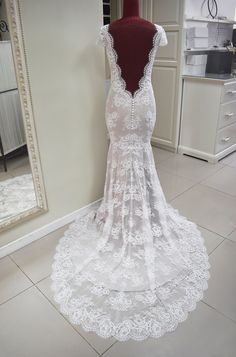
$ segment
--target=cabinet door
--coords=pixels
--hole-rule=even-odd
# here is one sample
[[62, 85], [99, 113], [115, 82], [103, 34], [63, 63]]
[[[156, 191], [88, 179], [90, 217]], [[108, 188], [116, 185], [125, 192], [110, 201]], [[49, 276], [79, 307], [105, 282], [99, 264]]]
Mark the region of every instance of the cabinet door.
[[182, 87], [182, 82], [180, 73], [181, 63], [181, 51], [183, 31], [183, 14], [184, 0], [153, 0], [149, 20], [162, 26], [163, 26], [166, 32], [168, 41], [168, 45], [163, 47], [159, 47], [154, 65], [152, 79], [157, 108], [157, 118], [155, 127], [153, 133], [152, 142], [157, 145], [167, 147], [174, 151], [176, 151], [178, 144], [180, 113], [180, 107]]
[[153, 87], [156, 99], [156, 107], [157, 117], [152, 139], [153, 143], [159, 144], [170, 147], [174, 146], [174, 140], [173, 136], [174, 132], [175, 108], [176, 94], [175, 87], [176, 89], [176, 82], [177, 76], [175, 67], [155, 66], [153, 69]]

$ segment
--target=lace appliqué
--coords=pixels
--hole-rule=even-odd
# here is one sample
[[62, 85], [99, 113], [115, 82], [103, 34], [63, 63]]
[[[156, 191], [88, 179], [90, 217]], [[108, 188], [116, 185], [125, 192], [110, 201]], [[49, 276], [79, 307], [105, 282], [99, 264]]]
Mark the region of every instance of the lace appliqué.
[[66, 231], [57, 246], [51, 275], [55, 301], [59, 304], [60, 311], [67, 316], [72, 323], [81, 325], [86, 331], [93, 331], [103, 338], [114, 337], [122, 342], [131, 339], [140, 341], [150, 337], [158, 338], [167, 332], [175, 330], [178, 324], [186, 319], [189, 311], [195, 310], [197, 301], [201, 300], [210, 275], [208, 271], [210, 266], [203, 238], [195, 223], [189, 221], [167, 203], [157, 174], [150, 141], [156, 118], [156, 108], [151, 79], [151, 73], [158, 46], [165, 45], [167, 41], [164, 29], [156, 24], [157, 32], [153, 39], [153, 47], [149, 55], [149, 61], [145, 67], [143, 76], [140, 80], [139, 87], [134, 96], [126, 90], [113, 46], [113, 40], [108, 31], [108, 24], [101, 29], [100, 41], [106, 48], [111, 70], [111, 84], [106, 105], [106, 122], [110, 137], [110, 143], [107, 156], [107, 166], [103, 198], [98, 208], [92, 209], [83, 216], [78, 216]]

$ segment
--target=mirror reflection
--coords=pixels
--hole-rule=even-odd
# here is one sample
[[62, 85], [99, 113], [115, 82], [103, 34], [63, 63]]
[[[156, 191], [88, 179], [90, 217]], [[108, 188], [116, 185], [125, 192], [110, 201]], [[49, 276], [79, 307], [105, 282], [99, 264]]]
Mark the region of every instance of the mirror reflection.
[[36, 196], [34, 186], [27, 145], [22, 112], [13, 58], [11, 42], [7, 18], [5, 2], [0, 0], [0, 223], [36, 206], [37, 206]]

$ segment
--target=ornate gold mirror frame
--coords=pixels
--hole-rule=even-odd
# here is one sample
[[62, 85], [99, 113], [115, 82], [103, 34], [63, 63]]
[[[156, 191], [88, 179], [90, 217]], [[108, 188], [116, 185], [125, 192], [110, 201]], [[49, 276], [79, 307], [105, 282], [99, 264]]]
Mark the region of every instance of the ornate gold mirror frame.
[[6, 4], [7, 15], [14, 61], [18, 88], [20, 99], [24, 125], [29, 158], [33, 179], [37, 205], [34, 207], [4, 220], [0, 224], [0, 231], [4, 230], [13, 226], [14, 225], [29, 219], [37, 215], [47, 211], [47, 204], [40, 161], [37, 139], [35, 128], [34, 117], [32, 105], [29, 76], [27, 68], [27, 62], [22, 25], [19, 2], [18, 0], [6, 0], [5, 4]]

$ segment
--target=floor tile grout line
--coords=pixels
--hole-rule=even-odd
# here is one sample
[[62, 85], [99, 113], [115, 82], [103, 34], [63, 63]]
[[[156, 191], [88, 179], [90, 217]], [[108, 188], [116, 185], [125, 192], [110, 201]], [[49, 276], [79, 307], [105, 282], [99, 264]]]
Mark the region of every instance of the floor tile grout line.
[[[2, 302], [0, 302], [0, 306], [4, 304], [13, 299], [22, 293], [33, 287], [37, 286], [37, 284], [38, 284], [49, 277], [50, 277], [50, 274], [44, 278], [40, 280], [35, 283], [29, 278], [29, 279], [32, 284], [28, 287], [22, 290], [15, 295], [12, 296], [8, 299]], [[28, 278], [27, 274], [26, 277]], [[22, 271], [21, 268], [20, 270]]]
[[10, 256], [12, 255], [7, 255], [11, 260], [20, 270], [31, 282], [34, 286], [35, 284], [35, 283], [26, 273], [21, 267], [21, 266], [17, 264], [15, 260]]
[[226, 167], [224, 166], [223, 166], [217, 170], [213, 173], [212, 173], [204, 178], [203, 180], [202, 178], [199, 182], [199, 184], [204, 184], [204, 181], [209, 180], [207, 179], [212, 178], [210, 177], [215, 175], [214, 174], [220, 173], [218, 172], [222, 170]]
[[226, 239], [227, 238], [231, 240], [232, 239], [228, 238], [230, 234], [231, 235], [235, 230], [236, 232], [236, 227], [227, 235]]
[[48, 301], [54, 308], [67, 322], [81, 337], [85, 340], [96, 353], [100, 356], [100, 353], [89, 343], [85, 337], [80, 334], [70, 322], [56, 307], [48, 298], [37, 285], [38, 284], [49, 277], [50, 277], [51, 274], [48, 274], [47, 276], [36, 282], [32, 281], [31, 279], [21, 268], [14, 260], [10, 255], [8, 256], [12, 261], [20, 270], [30, 281], [32, 284], [32, 285], [13, 296], [0, 304], [0, 306], [4, 304], [13, 299], [24, 292], [33, 287], [37, 288], [37, 289]]
[[[43, 292], [37, 285], [38, 284], [44, 280], [45, 280], [51, 276], [51, 274], [48, 275], [48, 276], [42, 279], [36, 283], [36, 286], [41, 292], [49, 301], [56, 309], [60, 314], [61, 314], [59, 310], [56, 307], [47, 297]], [[118, 342], [118, 340], [117, 340], [103, 352], [101, 353], [103, 354], [99, 354], [99, 357], [101, 356], [111, 348], [114, 344]], [[73, 325], [71, 325], [70, 320], [69, 322], [66, 318], [66, 320], [73, 328]], [[95, 351], [98, 353], [100, 353], [97, 350]], [[86, 339], [85, 338], [86, 342], [88, 342], [90, 344]], [[80, 333], [76, 330], [75, 328], [76, 332]], [[63, 315], [62, 316], [65, 318]], [[83, 337], [82, 334], [81, 336]]]
[[[207, 185], [204, 185], [202, 182], [207, 179], [205, 178], [202, 180], [197, 182], [179, 194], [177, 195], [168, 202], [170, 204], [178, 197], [185, 193], [189, 190], [198, 185], [203, 185], [222, 193], [223, 193], [230, 196], [231, 197], [236, 197], [232, 195], [231, 195]], [[235, 242], [229, 238], [228, 237], [236, 228], [236, 226], [227, 236], [227, 237], [223, 236], [220, 234], [216, 232], [209, 230], [209, 229], [198, 224], [197, 225], [209, 231], [218, 235], [223, 238], [222, 242], [221, 242], [208, 254], [211, 255], [225, 240], [225, 239], [229, 240], [233, 242]], [[218, 172], [224, 168], [225, 166], [220, 167], [215, 173], [212, 173], [209, 177], [217, 172]], [[169, 172], [164, 170], [165, 172], [171, 174], [169, 175], [180, 177], [179, 175], [169, 173]], [[188, 179], [188, 178], [181, 176], [182, 177]]]
[[[227, 238], [222, 236], [217, 233], [207, 229], [208, 228], [206, 228], [202, 226], [198, 225], [198, 226], [207, 230], [210, 232], [214, 233], [218, 235], [222, 238], [223, 238], [221, 242], [209, 253], [208, 254], [209, 256], [223, 243], [228, 240]], [[205, 241], [204, 235], [202, 235], [204, 239]]]
[[45, 280], [51, 276], [51, 273], [49, 273], [49, 274], [35, 283], [36, 286], [38, 284]]
[[[50, 274], [44, 278], [35, 283], [26, 275], [15, 261], [11, 259], [13, 262], [21, 271], [30, 281], [33, 284], [21, 291], [15, 295], [4, 301], [0, 303], [0, 307], [1, 306], [20, 295], [26, 291], [34, 287], [43, 295], [54, 308], [66, 321], [87, 343], [91, 346], [96, 353], [100, 356], [100, 353], [88, 342], [86, 338], [80, 334], [70, 322], [69, 320], [65, 318], [65, 317], [48, 298], [37, 285], [38, 284], [49, 277], [50, 277]], [[11, 258], [10, 256], [7, 257]], [[109, 349], [111, 347], [110, 345]], [[115, 342], [117, 342], [116, 340]]]
[[[164, 167], [160, 167], [159, 169], [164, 171], [170, 174], [170, 175], [177, 176], [181, 178], [184, 178], [190, 180], [195, 181], [195, 183], [199, 183], [205, 180], [211, 176], [212, 175], [216, 174], [216, 173], [224, 168], [225, 168], [226, 165], [222, 164], [219, 164], [223, 166], [221, 167], [220, 167], [215, 171], [212, 173], [211, 173], [199, 181], [198, 180], [196, 181], [193, 179], [189, 177], [182, 175], [180, 175], [172, 171], [171, 169], [169, 170]], [[158, 164], [157, 166], [157, 172], [158, 170]], [[209, 165], [213, 165], [211, 164], [209, 163]], [[161, 165], [161, 162], [160, 163]], [[217, 166], [217, 163], [216, 164]]]
[[178, 194], [173, 198], [169, 200], [169, 203], [178, 197], [183, 194], [187, 191], [191, 189], [198, 184], [196, 183], [194, 184], [180, 193]]
[[[162, 170], [162, 169], [167, 173], [168, 173], [172, 176], [176, 176], [180, 178], [184, 178], [185, 179], [194, 181], [195, 183], [190, 187], [186, 190], [179, 194], [178, 196], [192, 188], [197, 185], [202, 185], [215, 189], [215, 190], [226, 194], [227, 195], [234, 197], [236, 197], [235, 196], [228, 194], [222, 191], [216, 189], [210, 186], [208, 186], [201, 183], [211, 176], [215, 174], [224, 168], [226, 166], [221, 166], [223, 167], [218, 168], [215, 172], [210, 174], [203, 179], [199, 180], [201, 181], [196, 181], [188, 177], [181, 175], [179, 175], [175, 173], [168, 171], [163, 168], [159, 168]], [[174, 197], [171, 201], [175, 199]]]
[[[230, 239], [228, 239], [228, 238], [221, 235], [202, 226], [198, 224], [197, 225], [197, 226], [207, 230], [212, 233], [219, 235], [222, 239], [222, 241], [209, 253], [207, 254], [210, 256], [222, 243]], [[204, 234], [203, 236], [203, 237], [205, 241]], [[231, 241], [233, 242], [232, 239]]]
[[[235, 197], [233, 196], [228, 194], [222, 191], [220, 191], [212, 187], [202, 184], [201, 182], [205, 180], [206, 178], [202, 180], [194, 183], [194, 184], [182, 192], [177, 195], [168, 202], [170, 204], [178, 197], [185, 193], [193, 188], [198, 185], [203, 185], [220, 192], [230, 196], [231, 197]], [[236, 227], [229, 233], [227, 237], [223, 236], [220, 234], [198, 224], [197, 225], [209, 231], [218, 235], [223, 238], [223, 241], [217, 245], [217, 246], [209, 255], [214, 252], [215, 249], [226, 239], [230, 240], [231, 242], [235, 242], [229, 238], [228, 237], [236, 228]], [[165, 172], [170, 174], [171, 176], [175, 176], [188, 179], [186, 177], [177, 175], [176, 174], [172, 174], [169, 172], [164, 170]], [[224, 166], [218, 169], [215, 173], [217, 172], [224, 168]], [[214, 174], [214, 173], [212, 174], [213, 176]], [[160, 169], [162, 170], [161, 167]], [[190, 178], [189, 180], [191, 180]]]
[[200, 185], [204, 186], [214, 189], [219, 192], [222, 193], [223, 193], [232, 197], [236, 199], [236, 195], [231, 194], [227, 192], [223, 191], [212, 186], [206, 184], [202, 182], [198, 184], [202, 184]]
[[156, 167], [157, 174], [159, 175], [159, 172], [162, 171], [164, 172], [162, 173], [168, 174], [170, 176], [176, 177], [182, 179], [189, 180], [187, 181], [192, 181], [194, 185], [200, 182], [200, 181], [194, 179], [189, 177], [185, 176], [169, 171], [163, 167], [158, 167], [158, 164]]
[[37, 289], [45, 298], [56, 311], [57, 313], [63, 317], [63, 318], [74, 330], [91, 348], [100, 356], [100, 354], [91, 344], [86, 338], [79, 333], [79, 332], [72, 324], [61, 312], [51, 301], [36, 284], [35, 286]]
[[[223, 162], [223, 164], [228, 166], [234, 162], [235, 160], [236, 162], [236, 157], [229, 162], [224, 164]], [[226, 159], [227, 156], [225, 156], [222, 160]], [[233, 153], [235, 154], [235, 150]], [[219, 163], [222, 161], [218, 161]]]
[[206, 227], [202, 226], [202, 225], [197, 223], [198, 226], [209, 231], [210, 232], [215, 234], [219, 236], [224, 239], [228, 237], [223, 236], [223, 235], [212, 230]]
[[205, 179], [200, 180], [200, 183], [208, 179], [215, 174], [224, 169], [226, 165], [221, 164], [219, 164], [223, 166], [221, 167], [219, 167], [215, 172], [211, 173], [204, 178]]
[[[203, 186], [212, 190], [214, 190], [218, 192], [219, 193], [224, 194], [222, 195], [228, 196], [228, 198], [234, 199], [236, 202], [236, 196], [230, 194], [219, 190], [213, 187], [200, 183], [196, 183], [195, 185], [186, 190], [187, 191], [192, 188], [196, 186]], [[180, 195], [184, 193], [185, 191], [184, 192], [180, 194]], [[171, 200], [171, 201], [175, 199], [175, 198]]]
[[197, 183], [192, 186], [186, 189], [186, 190], [179, 194], [174, 198], [169, 201], [170, 205], [172, 202], [173, 201], [180, 196], [188, 191], [192, 189], [199, 184]]
[[[229, 241], [235, 244], [236, 244], [236, 241], [232, 239], [227, 236], [228, 237], [223, 238], [227, 241]], [[234, 228], [233, 232], [235, 230]]]
[[[190, 187], [191, 188], [198, 184], [199, 182], [189, 178], [182, 176], [170, 173], [171, 172], [166, 171], [161, 168], [160, 169], [161, 170], [165, 172], [163, 173], [166, 173], [173, 177], [178, 177], [176, 178], [184, 179], [190, 181], [194, 182], [193, 183], [188, 189], [186, 189], [187, 191]], [[160, 182], [161, 181], [159, 176], [159, 168], [158, 170], [157, 168], [157, 172], [158, 176]], [[182, 193], [185, 192], [184, 190]], [[175, 198], [171, 199], [172, 200]]]
[[200, 224], [196, 223], [198, 226], [209, 231], [210, 232], [215, 234], [224, 239], [228, 239], [227, 240], [232, 242], [235, 243], [236, 243], [233, 239], [229, 238], [229, 235], [236, 230], [236, 228], [233, 229], [227, 236], [223, 236], [223, 235], [208, 228]]
[[236, 320], [234, 320], [228, 316], [225, 315], [225, 314], [218, 310], [213, 306], [209, 304], [202, 299], [201, 302], [203, 303], [218, 313], [223, 316], [227, 319], [234, 323], [235, 324], [236, 324]]
[[105, 356], [103, 355], [109, 350], [117, 343], [118, 343], [118, 340], [115, 340], [117, 341], [113, 341], [115, 342], [110, 346], [101, 354], [100, 355], [99, 357]]
[[224, 243], [227, 238], [226, 238], [222, 240], [223, 241], [219, 243], [209, 254], [209, 256], [223, 243]]
[[172, 170], [169, 170], [164, 167], [159, 167], [158, 169], [158, 164], [156, 168], [158, 174], [159, 170], [161, 170], [170, 175], [171, 176], [176, 176], [176, 177], [184, 179], [193, 181], [196, 184], [200, 182], [197, 180], [195, 180], [192, 178], [182, 175], [176, 173], [171, 171]]
[[7, 303], [23, 293], [35, 286], [36, 285], [31, 285], [25, 289], [21, 291], [15, 295], [4, 301], [0, 303], [0, 307], [1, 306]]
[[205, 181], [210, 178], [210, 177], [216, 175], [214, 174], [220, 173], [218, 172], [222, 170], [228, 165], [224, 165], [213, 173], [212, 173], [208, 176], [207, 176], [203, 179], [199, 181], [198, 180], [198, 184], [206, 186], [216, 190], [217, 191], [223, 193], [232, 197], [236, 198], [236, 196], [234, 195], [230, 195], [232, 194], [227, 193], [224, 191], [217, 189], [214, 187], [210, 186], [206, 184], [204, 184], [204, 180]]
[[[118, 340], [114, 341], [114, 343], [110, 346], [101, 354], [89, 343], [85, 337], [80, 334], [78, 330], [71, 324], [69, 320], [66, 319], [66, 318], [56, 307], [37, 285], [33, 285], [25, 289], [16, 295], [7, 300], [2, 303], [0, 303], [0, 306], [3, 305], [13, 299], [19, 295], [20, 295], [26, 291], [34, 287], [41, 293], [50, 304], [56, 311], [59, 315], [61, 315], [66, 322], [75, 330], [75, 332], [79, 334], [79, 336], [83, 338], [93, 350], [97, 353], [99, 357], [103, 356], [106, 352], [118, 342]], [[221, 315], [235, 324], [236, 324], [236, 321], [232, 319], [231, 318], [215, 308], [215, 307], [209, 304], [202, 299], [201, 302], [203, 303]], [[222, 243], [221, 241], [220, 245]]]

